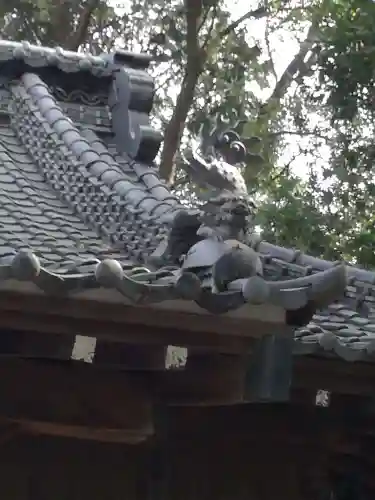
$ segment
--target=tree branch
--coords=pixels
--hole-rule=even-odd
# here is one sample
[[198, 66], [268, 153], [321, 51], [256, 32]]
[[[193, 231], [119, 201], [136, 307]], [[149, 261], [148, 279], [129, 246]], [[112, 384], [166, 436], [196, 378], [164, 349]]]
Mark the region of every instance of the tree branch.
[[200, 49], [198, 37], [200, 26], [200, 21], [202, 14], [202, 0], [185, 0], [186, 13], [187, 29], [187, 64], [191, 63], [195, 63], [200, 56]]
[[100, 4], [100, 0], [88, 0], [82, 11], [77, 28], [74, 33], [71, 34], [65, 44], [66, 49], [74, 51], [77, 51], [80, 46], [84, 43], [87, 37], [87, 32], [90, 25], [91, 19], [93, 14]]
[[[203, 4], [202, 0], [185, 0], [186, 17], [187, 25], [187, 36], [186, 40], [187, 50], [187, 62], [183, 81], [180, 92], [178, 96], [172, 117], [165, 130], [163, 149], [161, 154], [160, 173], [170, 186], [173, 184], [175, 171], [175, 157], [180, 144], [189, 110], [193, 102], [196, 86], [209, 50], [211, 40], [212, 40], [211, 34], [214, 22], [209, 29], [209, 33], [202, 45], [199, 44], [199, 32], [202, 26], [203, 12]], [[242, 23], [251, 18], [260, 18], [267, 15], [267, 10], [263, 7], [248, 12], [232, 23], [216, 35], [214, 40], [226, 37]], [[214, 2], [213, 7], [218, 4]]]
[[[320, 16], [317, 16], [312, 22], [305, 39], [301, 44], [298, 52], [289, 64], [277, 82], [270, 97], [267, 100], [260, 108], [258, 118], [258, 122], [262, 122], [270, 113], [275, 105], [278, 105], [288, 90], [291, 84], [299, 73], [305, 72], [310, 68], [314, 61], [314, 58], [310, 58], [305, 63], [305, 57], [311, 50], [316, 42], [319, 29]], [[267, 117], [266, 122], [268, 121]]]
[[[213, 4], [209, 6], [208, 7], [205, 11], [201, 17], [200, 23], [198, 29], [198, 33], [202, 29], [207, 19], [211, 9], [212, 8], [216, 10], [217, 10], [217, 8], [218, 0], [214, 0]], [[215, 19], [215, 16], [213, 16], [213, 19]]]
[[275, 138], [284, 135], [294, 135], [303, 137], [312, 136], [323, 140], [327, 142], [330, 140], [327, 136], [315, 131], [296, 131], [280, 130], [282, 131], [272, 132], [268, 133], [267, 136]]
[[[207, 34], [203, 43], [201, 47], [202, 53], [203, 51], [205, 52], [211, 39], [212, 33], [214, 26], [217, 14], [217, 2], [212, 8], [213, 11], [210, 25], [207, 31]], [[199, 29], [201, 28], [204, 22], [203, 19], [201, 25]], [[207, 15], [208, 13], [210, 9], [208, 9], [207, 11]], [[208, 16], [206, 16], [205, 21], [207, 17]]]
[[276, 83], [278, 79], [273, 58], [270, 44], [269, 33], [269, 20], [266, 20], [265, 33], [265, 40], [268, 56], [269, 58], [271, 71], [274, 77]]
[[299, 152], [294, 154], [290, 160], [282, 167], [280, 168], [279, 172], [272, 177], [271, 176], [270, 182], [273, 183], [278, 180], [282, 177], [287, 174], [289, 175], [290, 168], [293, 162], [302, 154], [303, 154], [303, 151], [299, 147]]
[[267, 102], [266, 106], [275, 101], [280, 101], [287, 91], [291, 83], [302, 68], [307, 69], [306, 64], [304, 61], [305, 57], [312, 48], [314, 44], [315, 36], [313, 36], [317, 33], [318, 27], [317, 23], [313, 22], [310, 26], [307, 37], [304, 42], [301, 43], [299, 51], [287, 67], [277, 82], [271, 95]]
[[74, 18], [74, 14], [77, 12], [78, 6], [78, 0], [73, 1], [68, 5], [64, 2], [52, 2], [49, 9], [50, 19], [47, 24], [46, 22], [45, 31], [41, 40], [44, 45], [52, 44], [66, 48], [66, 43], [72, 31], [72, 23]]
[[193, 101], [197, 82], [202, 70], [205, 57], [205, 51], [202, 51], [199, 43], [198, 36], [200, 21], [202, 14], [202, 0], [185, 0], [187, 28], [187, 62], [184, 76], [180, 92], [177, 98], [176, 104], [171, 118], [165, 130], [163, 149], [161, 155], [160, 174], [166, 181], [169, 185], [173, 184], [175, 169], [175, 157], [180, 144], [189, 110]]
[[227, 36], [232, 32], [245, 21], [251, 19], [251, 18], [255, 19], [259, 19], [264, 17], [268, 15], [268, 11], [265, 7], [261, 7], [257, 9], [250, 11], [246, 13], [238, 19], [230, 24], [224, 29], [218, 33], [217, 38], [221, 39]]

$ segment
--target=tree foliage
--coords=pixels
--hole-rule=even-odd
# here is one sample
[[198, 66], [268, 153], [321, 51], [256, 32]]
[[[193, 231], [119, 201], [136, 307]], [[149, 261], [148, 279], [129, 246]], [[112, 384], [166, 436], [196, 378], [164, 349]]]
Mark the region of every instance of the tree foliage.
[[248, 156], [246, 174], [249, 187], [259, 205], [258, 224], [268, 241], [288, 246], [295, 246], [316, 255], [331, 259], [342, 258], [368, 266], [375, 265], [375, 207], [374, 134], [375, 2], [359, 0], [252, 0], [245, 10], [233, 7], [234, 3], [221, 0], [146, 0], [142, 2], [130, 0], [120, 9], [103, 0], [5, 0], [0, 6], [2, 37], [46, 45], [58, 45], [71, 50], [89, 50], [95, 53], [108, 52], [117, 46], [137, 51], [148, 51], [153, 57], [152, 72], [156, 79], [157, 90], [153, 120], [166, 132], [160, 159], [160, 171], [171, 185], [176, 184], [186, 197], [195, 191], [178, 172], [178, 153], [186, 137], [196, 133], [216, 114], [232, 123], [240, 119], [244, 136], [254, 137], [252, 155]]

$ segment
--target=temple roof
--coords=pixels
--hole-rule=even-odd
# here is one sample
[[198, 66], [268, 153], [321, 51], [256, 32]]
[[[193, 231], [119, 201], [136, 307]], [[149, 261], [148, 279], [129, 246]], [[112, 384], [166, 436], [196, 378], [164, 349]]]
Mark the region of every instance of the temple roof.
[[[305, 326], [295, 330], [295, 354], [321, 354], [328, 355], [335, 354], [348, 361], [368, 361], [373, 359], [375, 348], [375, 272], [348, 266], [347, 271], [347, 285], [344, 295], [325, 308], [318, 310], [309, 323]], [[256, 249], [280, 267], [285, 266], [291, 273], [293, 268], [299, 268], [315, 270], [324, 270], [333, 266], [331, 262], [304, 254], [298, 250], [284, 248], [260, 241]]]
[[[248, 303], [270, 302], [288, 310], [304, 310], [308, 304], [313, 305], [315, 314], [306, 320], [307, 325], [295, 329], [295, 354], [334, 354], [351, 361], [371, 359], [375, 348], [375, 317], [373, 312], [375, 281], [375, 273], [313, 258], [296, 251], [253, 240], [230, 245], [209, 236], [195, 237], [200, 224], [195, 210], [189, 209], [162, 183], [153, 162], [162, 138], [149, 124], [148, 117], [152, 107], [153, 83], [145, 71], [148, 58], [124, 53], [105, 57], [89, 56], [0, 40], [1, 113], [0, 119], [0, 280], [13, 279], [32, 282], [46, 292], [70, 294], [80, 290], [101, 287], [113, 288], [137, 303], [178, 299], [194, 301], [211, 312], [219, 314]], [[108, 102], [102, 105], [98, 116], [107, 115], [101, 126], [71, 119], [53, 86], [50, 73], [43, 72], [47, 67], [68, 75], [61, 85], [63, 91], [76, 83], [78, 92], [82, 81], [90, 74], [95, 95], [98, 78], [106, 79], [103, 89], [108, 93]], [[218, 162], [212, 171], [225, 191], [230, 186], [241, 189], [241, 181], [225, 162]], [[224, 278], [219, 262], [240, 248], [247, 271], [230, 269], [229, 277]], [[232, 205], [245, 195], [238, 191], [225, 196], [219, 206], [233, 215]], [[163, 260], [165, 247], [169, 248], [171, 261]], [[228, 272], [228, 264], [224, 262], [224, 274]], [[179, 243], [183, 249], [174, 255]], [[238, 261], [228, 259], [231, 267]]]
[[[87, 71], [98, 77], [111, 77], [113, 69], [108, 58], [101, 56], [95, 56], [91, 54], [80, 53], [64, 50], [60, 47], [54, 48], [42, 47], [33, 45], [26, 41], [21, 43], [11, 41], [1, 40], [0, 60], [2, 64], [17, 61], [24, 63], [31, 68], [38, 69], [48, 67], [54, 67], [68, 73], [74, 73], [82, 71]], [[147, 61], [149, 58], [143, 55], [136, 55], [138, 64], [142, 66], [142, 61]], [[123, 59], [131, 60], [134, 56], [130, 53], [122, 52]]]

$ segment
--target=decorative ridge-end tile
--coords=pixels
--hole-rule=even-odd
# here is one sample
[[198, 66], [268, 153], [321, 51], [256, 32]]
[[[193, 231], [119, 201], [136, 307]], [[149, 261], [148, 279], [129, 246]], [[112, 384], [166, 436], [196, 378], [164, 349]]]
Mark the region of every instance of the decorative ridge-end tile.
[[31, 68], [55, 67], [66, 73], [89, 72], [98, 77], [110, 77], [116, 68], [126, 65], [131, 67], [146, 68], [151, 60], [148, 56], [141, 54], [134, 54], [118, 51], [112, 56], [112, 61], [105, 55], [99, 56], [95, 56], [91, 54], [74, 52], [65, 50], [60, 47], [52, 48], [33, 45], [28, 42], [19, 42], [0, 40], [0, 69], [3, 62], [4, 64], [12, 61], [22, 63]]
[[[311, 273], [325, 270], [332, 267], [336, 263], [314, 257], [304, 253], [297, 249], [286, 248], [271, 244], [264, 241], [258, 241], [256, 245], [257, 251], [276, 263], [283, 264], [287, 267], [299, 269], [299, 272], [303, 272], [307, 269]], [[352, 286], [358, 284], [366, 285], [375, 290], [375, 272], [355, 267], [356, 266], [347, 265], [347, 284]]]
[[[183, 300], [194, 301], [202, 307], [218, 314], [241, 306], [245, 304], [269, 304], [277, 305], [286, 310], [300, 309], [314, 299], [313, 295], [309, 295], [310, 286], [305, 287], [306, 283], [296, 283], [304, 300], [290, 303], [288, 289], [284, 289], [281, 283], [276, 295], [263, 293], [267, 290], [268, 283], [259, 276], [233, 282], [233, 286], [229, 282], [229, 291], [223, 292], [210, 290], [205, 286], [198, 274], [188, 269], [167, 267], [152, 271], [146, 267], [142, 267], [130, 264], [126, 265], [115, 259], [90, 260], [90, 267], [84, 272], [84, 261], [75, 269], [57, 271], [52, 271], [44, 267], [38, 257], [31, 251], [21, 251], [0, 259], [0, 281], [12, 279], [25, 282], [31, 282], [46, 293], [56, 295], [64, 295], [101, 287], [116, 290], [133, 303], [144, 304], [173, 300]], [[252, 288], [251, 297], [248, 292], [248, 288]]]

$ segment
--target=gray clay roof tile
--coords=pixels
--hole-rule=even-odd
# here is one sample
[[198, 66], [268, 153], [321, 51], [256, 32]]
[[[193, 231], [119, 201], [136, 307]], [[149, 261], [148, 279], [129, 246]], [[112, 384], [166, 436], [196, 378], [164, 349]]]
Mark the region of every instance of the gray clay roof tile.
[[[3, 63], [15, 60], [25, 63], [23, 75], [1, 89], [1, 100], [9, 105], [8, 115], [0, 126], [0, 279], [28, 277], [45, 290], [65, 285], [68, 290], [98, 286], [111, 286], [141, 301], [145, 298], [159, 300], [177, 298], [195, 299], [197, 291], [197, 280], [187, 273], [177, 279], [171, 270], [148, 273], [139, 267], [160, 245], [170, 228], [170, 222], [185, 209], [161, 180], [155, 168], [129, 156], [116, 146], [116, 138], [108, 137], [103, 141], [91, 124], [84, 126], [72, 122], [37, 72], [41, 67], [54, 66], [67, 73], [86, 71], [98, 77], [113, 76], [115, 58], [85, 55], [15, 43], [0, 41], [0, 77]], [[295, 331], [295, 354], [335, 354], [349, 361], [373, 359], [375, 348], [375, 272], [347, 267], [348, 286], [342, 297], [316, 312], [309, 324]], [[261, 241], [254, 244], [254, 249], [260, 254], [266, 277], [275, 281], [304, 276], [329, 270], [334, 264], [304, 254], [296, 250], [278, 247]], [[201, 269], [199, 287], [212, 281], [208, 266]], [[228, 294], [234, 302], [238, 293]], [[175, 292], [171, 297], [172, 280]]]

